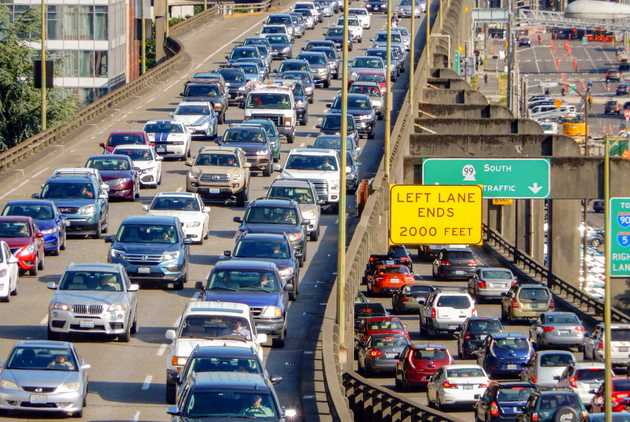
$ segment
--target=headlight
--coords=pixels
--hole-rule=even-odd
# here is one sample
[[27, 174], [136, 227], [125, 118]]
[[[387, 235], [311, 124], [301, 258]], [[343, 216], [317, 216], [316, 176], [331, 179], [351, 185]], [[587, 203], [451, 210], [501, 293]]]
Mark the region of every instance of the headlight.
[[317, 71], [319, 73], [326, 73], [327, 69], [328, 68], [321, 67], [323, 68], [318, 68]]
[[81, 209], [79, 213], [81, 215], [91, 215], [95, 213], [96, 211], [96, 206], [92, 204], [88, 204], [90, 205], [87, 205], [82, 208]]
[[300, 100], [296, 101], [296, 108], [304, 108], [305, 106], [305, 105], [304, 101]]
[[7, 380], [3, 380], [1, 381], [0, 382], [0, 388], [4, 389], [13, 390], [19, 390], [19, 387], [14, 383]]
[[21, 249], [17, 254], [18, 255], [30, 255], [30, 254], [34, 253], [35, 249], [33, 244], [29, 244], [29, 245]]
[[164, 254], [163, 256], [163, 260], [167, 261], [169, 260], [173, 260], [177, 259], [180, 255], [180, 251], [175, 251], [173, 252], [169, 252]]
[[184, 227], [192, 228], [201, 226], [202, 223], [198, 221], [194, 221], [196, 222], [188, 222], [184, 223]]
[[290, 51], [290, 47], [286, 47], [282, 49], [283, 54], [284, 53], [288, 53]]
[[282, 312], [280, 308], [275, 306], [269, 306], [264, 308], [261, 314], [262, 317], [280, 317], [282, 316]]
[[126, 257], [126, 253], [122, 251], [113, 249], [111, 249], [110, 252], [111, 257], [113, 258], [125, 260], [127, 259]]
[[78, 382], [70, 382], [72, 383], [68, 383], [61, 385], [57, 391], [58, 392], [71, 392], [78, 391], [80, 387], [80, 383]]
[[317, 218], [317, 215], [315, 211], [314, 210], [310, 210], [303, 213], [302, 215], [304, 219], [312, 219]]
[[350, 76], [350, 78], [354, 80], [355, 79], [359, 76], [358, 75], [356, 72], [352, 72]]
[[279, 269], [279, 273], [281, 277], [288, 277], [292, 275], [293, 275], [294, 271], [293, 268], [286, 268], [288, 269], [280, 270]]
[[301, 239], [303, 235], [303, 233], [301, 232], [297, 233], [292, 233], [288, 234], [288, 237], [290, 241], [296, 241]]
[[119, 303], [117, 304], [113, 304], [108, 306], [107, 309], [108, 312], [125, 311], [126, 309], [126, 305], [123, 303]]
[[197, 179], [199, 177], [200, 173], [198, 172], [189, 172], [188, 175], [189, 178], [193, 179]]
[[304, 88], [305, 92], [309, 92], [309, 93], [313, 91], [313, 88], [309, 86], [308, 86]]
[[[1, 270], [0, 271], [0, 277], [5, 277], [7, 273], [7, 269], [6, 268]], [[2, 285], [0, 285], [1, 286], [0, 289], [4, 286]]]
[[187, 357], [180, 357], [174, 356], [171, 358], [171, 362], [173, 365], [180, 366], [186, 365], [187, 361]]
[[243, 174], [233, 174], [232, 177], [233, 180], [239, 180], [243, 179]]
[[132, 179], [128, 178], [118, 178], [120, 179], [116, 179], [110, 180], [106, 182], [105, 183], [110, 186], [114, 186], [125, 183], [129, 182]]
[[258, 150], [257, 152], [256, 150], [256, 155], [260, 156], [265, 155], [267, 155], [267, 151], [263, 150]]
[[50, 309], [53, 310], [58, 310], [69, 311], [70, 307], [70, 305], [58, 302], [52, 302], [50, 305]]
[[56, 227], [53, 228], [41, 231], [44, 234], [52, 234], [57, 232], [58, 228]]
[[245, 91], [249, 88], [246, 86], [242, 86], [237, 89], [240, 91]]
[[372, 119], [372, 115], [370, 114], [365, 114], [360, 116], [362, 120], [370, 120]]

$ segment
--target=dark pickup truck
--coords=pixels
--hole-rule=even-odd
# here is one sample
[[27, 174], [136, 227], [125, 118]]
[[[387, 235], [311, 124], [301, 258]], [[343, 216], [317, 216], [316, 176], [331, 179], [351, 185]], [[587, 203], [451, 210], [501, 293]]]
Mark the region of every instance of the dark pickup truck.
[[379, 266], [384, 265], [404, 265], [408, 267], [409, 271], [413, 273], [413, 264], [409, 253], [403, 245], [398, 245], [389, 247], [388, 255], [371, 255], [367, 264], [365, 273], [362, 280], [362, 284], [367, 284], [367, 280], [368, 276], [374, 273]]

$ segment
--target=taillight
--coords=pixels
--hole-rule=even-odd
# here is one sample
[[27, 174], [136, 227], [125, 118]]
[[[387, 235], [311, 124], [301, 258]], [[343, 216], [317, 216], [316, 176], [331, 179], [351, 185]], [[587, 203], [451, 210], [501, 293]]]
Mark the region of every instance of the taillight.
[[532, 380], [535, 384], [537, 382], [537, 378], [536, 377], [532, 375]]
[[484, 281], [483, 281], [479, 283], [478, 287], [481, 288], [486, 288], [487, 286], [486, 282]]
[[470, 339], [470, 332], [465, 332], [464, 339]]
[[471, 312], [471, 316], [476, 317], [477, 315], [476, 309], [474, 307]]
[[584, 328], [580, 326], [581, 327], [575, 327], [574, 330], [578, 332], [585, 332], [585, 329]]
[[384, 277], [377, 277], [376, 276], [375, 281], [380, 282], [384, 280]]
[[431, 314], [431, 318], [436, 318], [436, 309], [434, 308], [432, 308]]
[[578, 387], [576, 385], [575, 382], [577, 378], [576, 377], [572, 377], [570, 380], [570, 383], [571, 387], [576, 388]]
[[513, 308], [519, 308], [519, 305], [517, 299], [514, 299], [513, 302]]
[[544, 327], [543, 331], [548, 332], [552, 331], [556, 328], [552, 327]]
[[444, 266], [449, 266], [452, 264], [448, 261], [441, 261], [441, 265]]
[[409, 301], [407, 297], [405, 296], [404, 295], [401, 299], [401, 302], [407, 302]]
[[447, 381], [448, 382], [444, 382], [443, 385], [444, 388], [457, 388], [457, 385], [451, 384], [451, 383]]
[[549, 306], [549, 309], [554, 309], [555, 307], [555, 306], [553, 298], [551, 298]]
[[377, 350], [373, 350], [370, 352], [370, 356], [373, 357], [382, 356], [382, 352]]
[[531, 421], [533, 422], [537, 422], [539, 417], [538, 418], [538, 413], [532, 413], [531, 417]]
[[470, 260], [468, 263], [469, 266], [477, 266], [477, 264], [476, 260]]
[[406, 263], [412, 262], [411, 261], [409, 257], [403, 257], [399, 259], [401, 260], [399, 261]]
[[603, 342], [600, 342], [599, 347], [598, 347], [601, 351], [604, 347], [604, 346]]
[[375, 260], [375, 258], [374, 257], [370, 257], [369, 260], [370, 262], [374, 262]]
[[496, 402], [492, 402], [490, 411], [491, 415], [495, 416], [499, 415], [499, 411], [498, 406]]

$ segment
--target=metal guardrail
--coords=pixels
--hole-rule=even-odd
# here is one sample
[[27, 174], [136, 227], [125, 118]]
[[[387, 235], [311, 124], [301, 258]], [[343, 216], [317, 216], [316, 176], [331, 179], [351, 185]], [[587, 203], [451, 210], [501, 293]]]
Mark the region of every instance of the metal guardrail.
[[[554, 295], [570, 306], [575, 308], [587, 316], [598, 322], [596, 316], [603, 317], [604, 311], [604, 303], [551, 273], [549, 269], [537, 262], [531, 257], [518, 249], [499, 234], [495, 230], [484, 225], [483, 230], [484, 236], [488, 243], [492, 243], [495, 250], [502, 255], [510, 257], [513, 261], [512, 264], [521, 269], [532, 278], [543, 283], [545, 282]], [[614, 308], [610, 310], [613, 322], [630, 323], [630, 317], [624, 313]]]
[[263, 12], [267, 10], [271, 4], [271, 0], [267, 0], [259, 3], [245, 3], [223, 2], [218, 3], [218, 7], [221, 14], [226, 15], [237, 15], [243, 11], [245, 11], [248, 13], [259, 12]]
[[57, 142], [90, 121], [139, 93], [174, 70], [183, 65], [185, 57], [185, 50], [183, 44], [174, 37], [188, 30], [193, 27], [219, 16], [214, 8], [198, 14], [170, 28], [170, 37], [166, 39], [166, 48], [173, 56], [159, 64], [141, 76], [77, 111], [74, 116], [74, 122], [68, 125], [52, 127], [29, 138], [15, 146], [5, 151], [0, 153], [0, 174], [36, 153]]

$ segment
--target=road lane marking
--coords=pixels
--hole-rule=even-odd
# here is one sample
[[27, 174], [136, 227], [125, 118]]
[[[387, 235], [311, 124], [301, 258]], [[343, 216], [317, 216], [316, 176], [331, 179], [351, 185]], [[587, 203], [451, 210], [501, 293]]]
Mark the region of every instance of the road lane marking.
[[5, 195], [0, 196], [0, 199], [2, 199], [17, 190], [21, 187], [25, 185], [28, 181], [29, 180], [25, 180], [25, 181], [21, 183], [21, 184], [4, 194]]
[[143, 384], [142, 389], [143, 390], [148, 390], [150, 386], [152, 380], [152, 376], [148, 375], [147, 375]]
[[42, 325], [47, 325], [49, 316], [47, 314], [40, 322], [39, 324]]
[[190, 301], [194, 301], [198, 300], [199, 296], [200, 296], [200, 292], [198, 290], [192, 297]]
[[161, 344], [156, 354], [156, 356], [163, 356], [164, 353], [167, 347], [167, 344]]
[[140, 412], [139, 411], [135, 411], [132, 416], [131, 421], [134, 422], [138, 421], [140, 416]]
[[181, 315], [180, 318], [179, 316], [173, 325], [173, 327], [178, 327], [180, 323], [181, 319]]
[[46, 167], [43, 169], [31, 176], [31, 180], [32, 179], [38, 176], [49, 168], [50, 167]]

